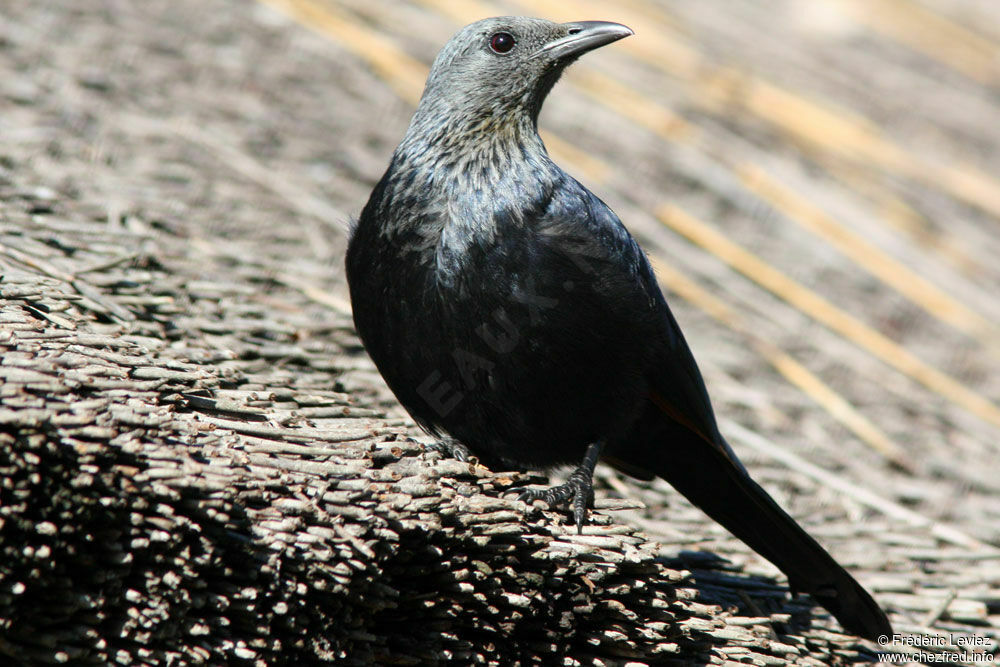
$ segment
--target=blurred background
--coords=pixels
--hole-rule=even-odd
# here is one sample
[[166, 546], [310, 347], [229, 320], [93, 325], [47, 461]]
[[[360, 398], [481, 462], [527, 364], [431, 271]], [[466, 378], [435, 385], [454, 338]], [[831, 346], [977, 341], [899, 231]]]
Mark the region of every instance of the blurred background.
[[[613, 20], [634, 28], [635, 36], [583, 57], [550, 96], [539, 123], [553, 158], [613, 207], [647, 251], [702, 368], [728, 436], [755, 476], [893, 611], [903, 630], [963, 628], [994, 636], [1000, 623], [1000, 96], [1000, 4], [992, 0], [791, 0], [449, 2], [365, 0], [41, 1], [0, 5], [0, 170], [30, 177], [94, 218], [141, 221], [157, 233], [185, 235], [191, 248], [243, 264], [258, 262], [279, 279], [336, 310], [348, 309], [342, 266], [349, 219], [359, 212], [401, 138], [435, 53], [460, 26], [488, 15], [529, 14], [556, 20]], [[775, 572], [664, 486], [638, 484], [601, 469], [603, 491], [641, 499], [650, 509], [621, 520], [638, 522], [670, 552], [701, 550], [722, 554], [748, 571]], [[344, 385], [402, 415], [371, 367], [345, 375]]]

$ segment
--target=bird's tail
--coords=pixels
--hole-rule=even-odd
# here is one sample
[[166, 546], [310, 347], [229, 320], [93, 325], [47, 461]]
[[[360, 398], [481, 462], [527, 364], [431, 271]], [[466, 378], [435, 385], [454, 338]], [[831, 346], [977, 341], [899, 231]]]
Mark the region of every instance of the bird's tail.
[[[644, 473], [651, 473], [666, 480], [693, 503], [785, 573], [793, 590], [809, 593], [838, 620], [845, 629], [859, 636], [874, 640], [881, 634], [892, 635], [891, 626], [885, 614], [864, 588], [814, 539], [801, 528], [730, 456], [727, 446], [711, 445], [687, 428], [675, 423], [668, 426], [661, 421], [656, 444], [647, 440], [642, 457]], [[629, 455], [628, 464], [634, 464], [638, 459]], [[626, 465], [622, 468], [627, 472], [632, 465]]]

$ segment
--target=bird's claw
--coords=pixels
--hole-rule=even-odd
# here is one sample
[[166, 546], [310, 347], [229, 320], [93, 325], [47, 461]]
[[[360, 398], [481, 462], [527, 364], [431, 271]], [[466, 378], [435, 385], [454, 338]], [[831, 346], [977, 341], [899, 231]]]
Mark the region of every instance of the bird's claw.
[[518, 500], [529, 503], [538, 500], [543, 500], [553, 509], [563, 505], [572, 498], [571, 509], [578, 534], [582, 534], [582, 529], [586, 521], [588, 509], [593, 506], [594, 496], [592, 480], [589, 476], [574, 472], [565, 483], [545, 489], [523, 489], [518, 496]]
[[426, 445], [426, 449], [438, 453], [444, 457], [453, 458], [461, 462], [468, 462], [474, 457], [469, 449], [464, 445], [453, 438], [447, 437], [436, 441], [432, 444]]

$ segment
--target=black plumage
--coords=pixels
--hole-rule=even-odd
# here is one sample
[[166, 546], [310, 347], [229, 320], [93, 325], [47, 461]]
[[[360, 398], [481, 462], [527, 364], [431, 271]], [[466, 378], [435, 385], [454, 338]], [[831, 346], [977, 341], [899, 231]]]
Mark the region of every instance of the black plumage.
[[637, 478], [661, 477], [786, 573], [794, 589], [810, 593], [850, 630], [867, 638], [892, 632], [886, 616], [865, 590], [750, 478], [718, 430], [704, 382], [642, 250], [608, 206], [550, 160], [536, 128], [543, 100], [565, 67], [582, 53], [632, 34], [624, 25], [599, 22], [557, 24], [538, 19], [502, 17], [479, 21], [461, 30], [438, 55], [411, 125], [356, 223], [347, 252], [347, 271], [356, 326], [365, 347], [399, 401], [423, 427], [447, 440], [456, 452], [471, 452], [488, 465], [544, 468], [567, 463], [580, 464], [566, 484], [523, 496], [558, 503], [570, 500], [580, 530], [592, 497], [592, 472], [599, 456]]

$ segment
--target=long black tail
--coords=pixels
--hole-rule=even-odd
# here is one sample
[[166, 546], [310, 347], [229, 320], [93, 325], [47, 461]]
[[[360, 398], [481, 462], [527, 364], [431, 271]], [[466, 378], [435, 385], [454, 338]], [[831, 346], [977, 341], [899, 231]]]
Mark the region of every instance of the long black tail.
[[668, 425], [659, 420], [655, 443], [645, 438], [645, 446], [640, 449], [630, 448], [625, 456], [610, 454], [626, 472], [651, 473], [666, 480], [693, 503], [785, 573], [794, 590], [809, 593], [838, 620], [845, 629], [863, 638], [874, 639], [883, 634], [892, 635], [891, 625], [886, 615], [865, 589], [814, 539], [801, 528], [728, 454], [726, 448], [711, 444], [697, 434], [675, 422]]

